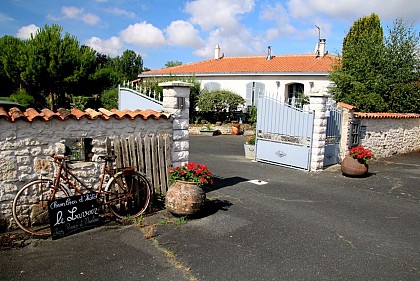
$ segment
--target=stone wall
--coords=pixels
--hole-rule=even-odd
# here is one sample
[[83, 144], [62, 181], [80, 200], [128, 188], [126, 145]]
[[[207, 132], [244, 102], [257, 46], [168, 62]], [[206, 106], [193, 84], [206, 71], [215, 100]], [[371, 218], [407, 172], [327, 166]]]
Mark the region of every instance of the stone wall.
[[397, 154], [407, 153], [420, 150], [420, 118], [400, 118], [402, 119], [388, 118], [384, 119], [361, 119], [361, 126], [366, 128], [366, 133], [363, 133], [360, 144], [370, 149], [374, 152], [376, 158], [388, 157]]
[[10, 218], [12, 201], [19, 188], [29, 181], [38, 177], [41, 171], [46, 171], [50, 177], [53, 173], [52, 158], [47, 156], [52, 153], [64, 155], [65, 149], [64, 140], [71, 138], [92, 138], [93, 162], [74, 162], [73, 168], [77, 170], [80, 177], [89, 184], [98, 183], [101, 164], [95, 161], [98, 155], [106, 154], [105, 137], [144, 134], [172, 134], [172, 119], [143, 119], [139, 117], [132, 120], [128, 118], [119, 119], [113, 118], [106, 120], [100, 118], [92, 120], [86, 118], [61, 120], [53, 119], [48, 121], [34, 120], [30, 122], [23, 120], [18, 120], [11, 122], [4, 119], [0, 120], [0, 203], [0, 218]]
[[[147, 115], [151, 112], [144, 111], [144, 115], [134, 112], [127, 113], [120, 111], [114, 116], [106, 116], [102, 118], [100, 113], [94, 111], [94, 116], [90, 118], [83, 116], [79, 118], [75, 116], [62, 119], [58, 117], [49, 119], [24, 117], [12, 121], [0, 116], [0, 230], [3, 222], [12, 223], [8, 220], [12, 217], [12, 202], [19, 188], [29, 181], [38, 177], [41, 172], [47, 172], [50, 178], [54, 173], [52, 158], [47, 156], [52, 153], [63, 155], [65, 151], [65, 139], [92, 138], [92, 162], [74, 162], [71, 166], [80, 178], [88, 184], [95, 185], [99, 184], [102, 163], [96, 162], [98, 155], [106, 154], [105, 142], [107, 137], [136, 135], [167, 134], [171, 136], [172, 144], [172, 165], [177, 166], [188, 162], [189, 154], [188, 123], [189, 101], [189, 84], [174, 81], [163, 84], [164, 98], [163, 112], [159, 113], [159, 117]], [[178, 97], [184, 98], [184, 105], [179, 110]]]
[[354, 112], [356, 108], [350, 105], [342, 103], [338, 103], [339, 107], [343, 110], [342, 129], [342, 133], [340, 151], [340, 157], [343, 158], [347, 155], [349, 148], [349, 135], [352, 127], [351, 123], [355, 121], [360, 124], [359, 144], [371, 150], [375, 154], [375, 158], [382, 158], [391, 156], [397, 154], [402, 154], [420, 150], [420, 114], [416, 114], [410, 113], [406, 114], [400, 113], [366, 113]]

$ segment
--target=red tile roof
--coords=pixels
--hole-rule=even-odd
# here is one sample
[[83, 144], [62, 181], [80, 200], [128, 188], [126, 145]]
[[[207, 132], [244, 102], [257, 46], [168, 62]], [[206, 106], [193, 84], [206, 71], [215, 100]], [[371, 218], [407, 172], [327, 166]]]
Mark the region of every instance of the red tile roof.
[[63, 120], [70, 119], [74, 119], [78, 120], [82, 118], [93, 119], [102, 118], [100, 119], [108, 120], [112, 117], [118, 119], [128, 118], [130, 119], [141, 118], [145, 120], [150, 119], [168, 119], [169, 117], [162, 113], [148, 109], [146, 110], [137, 110], [133, 111], [129, 110], [125, 110], [121, 111], [116, 109], [109, 110], [102, 108], [98, 109], [97, 111], [89, 108], [84, 111], [77, 109], [73, 109], [69, 110], [61, 108], [54, 112], [48, 109], [43, 109], [39, 112], [33, 108], [29, 108], [22, 112], [19, 108], [14, 107], [7, 111], [2, 107], [0, 107], [0, 120], [4, 119], [10, 122], [14, 122], [17, 120], [23, 120], [31, 122], [35, 120], [48, 121], [54, 119]]
[[347, 104], [342, 102], [338, 102], [337, 105], [347, 109], [352, 110], [356, 109], [356, 107], [352, 105]]
[[354, 112], [355, 116], [359, 118], [370, 119], [397, 119], [416, 118], [420, 118], [420, 114], [412, 113], [370, 113]]
[[[384, 112], [376, 113], [372, 113], [354, 112], [355, 117], [365, 119], [399, 119], [416, 118], [420, 118], [420, 114], [412, 113], [388, 113]], [[355, 106], [347, 104], [342, 102], [339, 102], [336, 104], [342, 107], [351, 110], [355, 111], [353, 110], [357, 109]]]
[[143, 77], [165, 75], [179, 75], [202, 74], [212, 74], [225, 73], [234, 74], [245, 73], [249, 74], [260, 73], [280, 73], [307, 72], [311, 73], [324, 72], [326, 73], [331, 71], [337, 57], [330, 55], [326, 55], [322, 58], [318, 58], [314, 55], [309, 54], [307, 55], [289, 55], [273, 56], [271, 60], [266, 60], [266, 56], [232, 57], [224, 57], [220, 59], [213, 59], [182, 65], [143, 72], [138, 76]]

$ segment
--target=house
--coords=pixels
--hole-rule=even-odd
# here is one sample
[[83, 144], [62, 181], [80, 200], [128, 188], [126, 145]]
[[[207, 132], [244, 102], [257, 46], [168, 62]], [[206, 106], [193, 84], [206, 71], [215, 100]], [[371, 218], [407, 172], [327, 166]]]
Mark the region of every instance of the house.
[[242, 96], [246, 101], [247, 106], [256, 105], [259, 94], [263, 93], [293, 105], [303, 94], [307, 95], [311, 93], [327, 93], [328, 88], [331, 84], [328, 75], [336, 61], [337, 57], [329, 54], [325, 51], [326, 39], [320, 39], [314, 54], [288, 55], [272, 55], [271, 47], [268, 47], [268, 53], [264, 56], [228, 57], [221, 53], [220, 46], [216, 45], [213, 59], [182, 65], [143, 72], [139, 76], [140, 80], [146, 80], [152, 78], [187, 77], [193, 77], [201, 82], [202, 89], [214, 90], [223, 89], [230, 90]]

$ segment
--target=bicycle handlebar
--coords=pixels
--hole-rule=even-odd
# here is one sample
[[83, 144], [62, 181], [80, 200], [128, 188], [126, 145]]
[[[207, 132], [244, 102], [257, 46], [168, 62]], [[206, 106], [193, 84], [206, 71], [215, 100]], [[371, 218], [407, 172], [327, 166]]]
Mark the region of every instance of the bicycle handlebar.
[[55, 155], [55, 153], [52, 153], [48, 155], [53, 158], [55, 159], [53, 160], [59, 160], [57, 161], [64, 160], [68, 160], [68, 158], [62, 155]]

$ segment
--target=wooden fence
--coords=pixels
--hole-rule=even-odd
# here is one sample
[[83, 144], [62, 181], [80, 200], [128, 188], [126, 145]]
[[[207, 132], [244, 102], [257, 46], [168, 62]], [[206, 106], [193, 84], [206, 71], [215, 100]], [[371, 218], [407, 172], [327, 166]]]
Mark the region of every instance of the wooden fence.
[[109, 137], [106, 142], [107, 146], [107, 155], [116, 155], [116, 160], [115, 164], [117, 168], [132, 166], [136, 167], [137, 170], [145, 174], [152, 184], [153, 188], [153, 195], [160, 194], [165, 195], [169, 187], [168, 178], [168, 173], [171, 166], [171, 140], [169, 135], [152, 135], [144, 136], [140, 135], [135, 136], [131, 135], [127, 137], [123, 136], [113, 137]]

